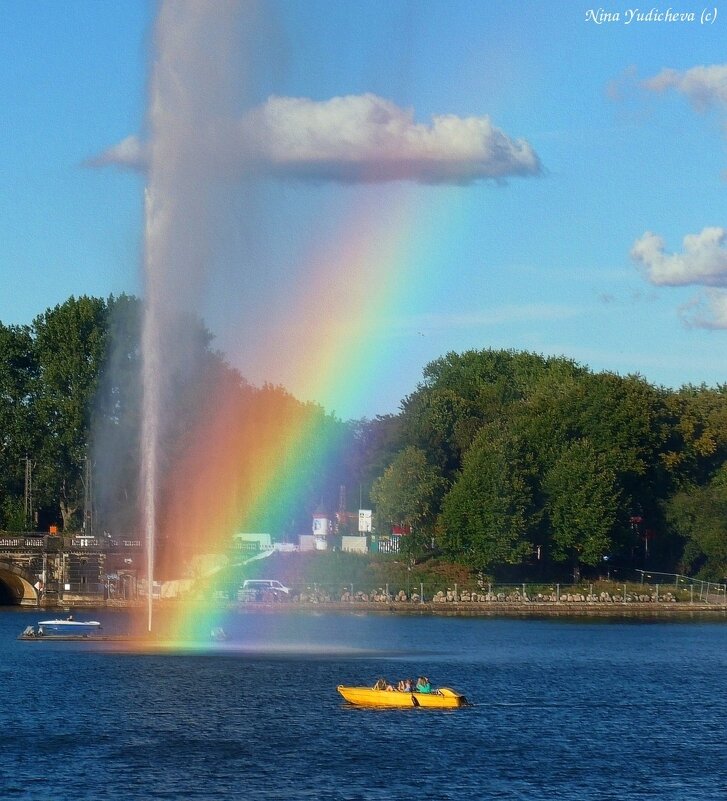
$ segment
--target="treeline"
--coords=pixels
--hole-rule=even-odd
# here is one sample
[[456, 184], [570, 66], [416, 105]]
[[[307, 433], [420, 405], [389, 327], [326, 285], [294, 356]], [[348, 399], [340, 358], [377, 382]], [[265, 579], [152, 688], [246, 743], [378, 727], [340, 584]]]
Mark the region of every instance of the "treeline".
[[[88, 297], [73, 298], [41, 314], [28, 326], [0, 326], [0, 528], [7, 530], [45, 530], [54, 523], [62, 531], [77, 531], [92, 523], [94, 531], [130, 535], [140, 530], [141, 301], [124, 295], [107, 299]], [[166, 409], [158, 505], [162, 536], [174, 541], [176, 547], [194, 548], [194, 540], [226, 525], [234, 530], [273, 531], [284, 536], [309, 530], [312, 513], [317, 504], [336, 509], [340, 482], [350, 481], [347, 462], [352, 449], [353, 429], [314, 404], [301, 403], [279, 386], [252, 387], [213, 347], [213, 339], [200, 320], [186, 320], [184, 368], [172, 376], [174, 402]]]
[[[727, 387], [684, 387], [676, 391], [654, 386], [639, 377], [592, 372], [570, 360], [519, 352], [486, 350], [449, 354], [427, 365], [418, 389], [403, 400], [399, 414], [355, 421], [340, 421], [315, 404], [301, 403], [279, 386], [254, 387], [226, 363], [201, 320], [188, 321], [192, 350], [175, 380], [175, 402], [165, 430], [160, 508], [170, 537], [190, 548], [211, 529], [268, 531], [289, 538], [309, 530], [312, 512], [318, 508], [333, 514], [344, 501], [353, 512], [359, 503], [374, 507], [379, 534], [398, 524], [410, 533], [401, 539], [410, 556], [437, 554], [492, 576], [548, 577], [568, 573], [642, 569], [685, 572], [723, 581], [727, 573]], [[140, 300], [124, 295], [107, 299], [76, 297], [40, 315], [29, 326], [0, 326], [0, 528], [8, 530], [46, 529], [50, 523], [72, 532], [91, 522], [96, 530], [132, 533], [139, 528]], [[357, 530], [353, 515], [340, 528]]]
[[399, 449], [371, 490], [380, 516], [412, 527], [411, 545], [422, 549], [429, 541], [451, 558], [488, 573], [518, 570], [520, 574], [551, 576], [566, 570], [577, 577], [584, 566], [604, 575], [613, 569], [678, 571], [723, 580], [727, 572], [727, 387], [686, 386], [676, 391], [654, 386], [637, 376], [594, 373], [566, 358], [547, 358], [524, 352], [483, 350], [449, 354], [427, 365], [419, 388], [404, 401], [397, 421]]

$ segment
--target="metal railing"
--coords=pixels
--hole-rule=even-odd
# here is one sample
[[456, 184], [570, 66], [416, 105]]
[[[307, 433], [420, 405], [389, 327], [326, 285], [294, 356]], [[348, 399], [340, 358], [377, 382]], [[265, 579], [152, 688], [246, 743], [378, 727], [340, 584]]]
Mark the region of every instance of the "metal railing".
[[42, 535], [36, 535], [25, 533], [2, 533], [0, 536], [0, 551], [9, 551], [13, 552], [22, 551], [42, 551], [46, 546], [46, 537]]
[[717, 599], [721, 598], [723, 603], [727, 604], [727, 584], [690, 577], [683, 574], [641, 570], [636, 569], [636, 573], [640, 575], [642, 585], [648, 579], [659, 577], [663, 580], [661, 586], [673, 586], [675, 592], [688, 590], [692, 597], [697, 593], [700, 602], [710, 603]]
[[[727, 585], [680, 577], [686, 580], [675, 587], [674, 583], [649, 583], [639, 578], [631, 582], [584, 582], [576, 584], [558, 583], [503, 583], [495, 582], [460, 585], [455, 583], [448, 587], [427, 586], [423, 583], [411, 584], [407, 587], [398, 582], [385, 583], [376, 587], [357, 585], [353, 583], [317, 583], [293, 585], [289, 594], [282, 600], [319, 603], [381, 603], [489, 606], [524, 603], [529, 604], [597, 605], [630, 604], [634, 605], [683, 603], [722, 606], [727, 607]], [[218, 590], [215, 596], [220, 600], [243, 601], [252, 599]]]

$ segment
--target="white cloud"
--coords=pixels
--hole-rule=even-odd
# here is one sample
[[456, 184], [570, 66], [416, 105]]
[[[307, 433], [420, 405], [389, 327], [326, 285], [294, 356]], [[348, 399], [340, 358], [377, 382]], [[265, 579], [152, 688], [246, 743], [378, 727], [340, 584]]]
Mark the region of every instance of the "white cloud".
[[[371, 93], [316, 101], [305, 98], [273, 97], [247, 114], [235, 125], [222, 127], [209, 140], [218, 151], [214, 160], [225, 170], [244, 174], [270, 174], [282, 177], [349, 182], [377, 182], [399, 180], [414, 180], [426, 183], [465, 183], [486, 179], [502, 180], [510, 176], [538, 175], [541, 171], [540, 160], [528, 142], [522, 139], [513, 139], [493, 125], [489, 117], [434, 116], [430, 124], [415, 123], [413, 112]], [[94, 166], [114, 165], [144, 170], [147, 159], [145, 145], [131, 135], [88, 162]]]
[[707, 289], [689, 303], [684, 305], [680, 310], [682, 318], [688, 326], [697, 328], [718, 329], [727, 329], [727, 292], [719, 289]]
[[722, 106], [727, 105], [727, 65], [697, 66], [682, 72], [672, 69], [664, 69], [657, 75], [642, 82], [643, 87], [652, 92], [663, 92], [670, 89], [674, 89], [687, 97], [698, 110], [703, 111], [713, 105]]
[[642, 264], [648, 281], [657, 286], [680, 286], [691, 285], [714, 286], [727, 286], [727, 250], [724, 246], [727, 235], [727, 231], [720, 227], [705, 227], [700, 233], [686, 235], [683, 240], [684, 248], [681, 254], [669, 254], [665, 252], [664, 242], [661, 237], [651, 232], [647, 232], [633, 244], [630, 254], [632, 259]]
[[[699, 233], [685, 236], [683, 253], [666, 254], [662, 237], [648, 231], [632, 246], [631, 257], [642, 265], [648, 281], [656, 286], [676, 286], [697, 285], [709, 288], [680, 309], [682, 320], [691, 327], [720, 329], [727, 329], [727, 293], [718, 287], [727, 287], [727, 231], [720, 227], [706, 227]], [[641, 86], [650, 92], [661, 93], [672, 89], [686, 97], [695, 109], [702, 112], [714, 107], [723, 112], [727, 106], [727, 63], [705, 66], [696, 66], [684, 71], [665, 69], [653, 77], [641, 82]]]
[[[714, 107], [722, 118], [722, 132], [727, 136], [727, 125], [724, 120], [724, 115], [727, 108], [727, 64], [715, 64], [707, 66], [696, 66], [684, 71], [666, 68], [653, 77], [643, 80], [639, 84], [641, 88], [654, 93], [662, 93], [672, 89], [686, 97], [694, 108], [700, 112], [705, 112]], [[727, 171], [722, 175], [727, 181]]]
[[539, 159], [525, 140], [513, 140], [493, 125], [488, 117], [461, 118], [451, 115], [435, 116], [429, 126], [416, 123], [412, 112], [371, 94], [339, 97], [322, 102], [301, 98], [271, 98], [244, 122], [242, 130], [256, 137], [257, 151], [271, 169], [282, 173], [340, 180], [373, 181], [409, 179], [437, 182], [466, 182], [478, 179], [537, 174], [540, 170]]

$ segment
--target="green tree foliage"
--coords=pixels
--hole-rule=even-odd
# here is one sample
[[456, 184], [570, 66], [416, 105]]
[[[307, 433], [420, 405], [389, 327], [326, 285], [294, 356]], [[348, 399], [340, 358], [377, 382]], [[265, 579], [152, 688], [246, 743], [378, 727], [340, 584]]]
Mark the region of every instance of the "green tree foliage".
[[665, 467], [672, 476], [677, 485], [682, 482], [703, 484], [709, 480], [727, 459], [727, 385], [710, 388], [703, 386], [685, 386], [678, 391], [667, 395], [665, 401], [671, 417], [666, 448], [662, 458]]
[[[0, 326], [0, 471], [0, 525], [16, 528], [22, 524], [25, 453], [33, 462], [34, 507], [44, 510], [43, 523], [61, 521], [66, 532], [80, 526], [86, 458], [91, 455], [97, 526], [118, 533], [138, 531], [139, 515], [141, 364], [140, 341], [142, 304], [135, 298], [122, 295], [114, 299], [74, 298], [40, 315], [27, 327]], [[252, 527], [284, 534], [308, 530], [312, 510], [319, 504], [332, 511], [337, 508], [339, 485], [353, 480], [349, 460], [356, 431], [314, 404], [302, 404], [280, 387], [253, 388], [212, 347], [212, 337], [200, 320], [190, 318], [182, 321], [185, 360], [171, 378], [162, 444], [162, 481], [159, 490], [159, 507], [165, 516], [192, 532], [205, 532], [200, 510], [204, 506], [208, 521], [223, 507], [230, 510], [229, 527]], [[207, 494], [192, 510], [188, 499], [200, 485]], [[261, 461], [269, 474], [263, 485], [253, 487], [255, 474], [261, 473]], [[199, 480], [208, 474], [219, 477], [212, 485]], [[178, 476], [183, 465], [189, 483]], [[230, 427], [212, 425], [217, 417]]]
[[552, 555], [555, 561], [566, 561], [572, 565], [575, 580], [580, 577], [580, 564], [597, 565], [612, 549], [612, 536], [619, 504], [619, 494], [613, 469], [609, 466], [607, 456], [596, 450], [588, 440], [573, 440], [562, 451], [559, 457], [543, 478], [548, 530]]
[[37, 372], [33, 387], [33, 407], [38, 436], [32, 437], [35, 463], [34, 485], [38, 493], [38, 501], [47, 505], [57, 503], [65, 530], [72, 530], [78, 522], [77, 513], [82, 504], [84, 466], [88, 451], [88, 438], [93, 402], [106, 349], [107, 335], [106, 321], [107, 309], [105, 301], [95, 298], [83, 297], [73, 298], [45, 312], [32, 321], [32, 354]]
[[30, 521], [24, 520], [24, 511], [18, 499], [23, 498], [25, 457], [28, 453], [36, 434], [32, 396], [37, 371], [31, 348], [32, 342], [30, 329], [26, 326], [5, 326], [0, 323], [0, 490], [2, 497], [2, 522], [8, 527], [24, 529]]
[[439, 468], [443, 476], [451, 478], [459, 467], [463, 454], [469, 446], [472, 433], [479, 427], [480, 421], [475, 418], [467, 401], [451, 389], [439, 387], [416, 393], [405, 401], [403, 420], [405, 441], [423, 450], [431, 461]]
[[133, 531], [138, 521], [137, 501], [140, 471], [139, 446], [141, 384], [141, 365], [140, 340], [142, 305], [138, 299], [124, 295], [108, 299], [107, 328], [107, 348], [98, 379], [91, 426], [89, 436], [93, 463], [95, 512], [98, 522], [105, 529], [115, 532]]
[[727, 573], [727, 464], [724, 464], [706, 486], [684, 487], [675, 493], [667, 505], [667, 518], [670, 524], [685, 540], [681, 570], [710, 580], [723, 581]]
[[[551, 560], [570, 567], [595, 566], [606, 550], [625, 567], [642, 566], [629, 519], [637, 514], [657, 537], [650, 544], [650, 568], [668, 570], [678, 564], [716, 578], [725, 570], [725, 464], [727, 460], [727, 387], [685, 387], [677, 391], [654, 387], [640, 377], [593, 372], [567, 359], [503, 350], [452, 352], [428, 364], [417, 390], [402, 401], [402, 413], [353, 422], [340, 421], [314, 404], [301, 404], [281, 387], [251, 387], [213, 348], [212, 336], [200, 320], [190, 318], [179, 325], [186, 356], [175, 362], [168, 393], [161, 462], [168, 482], [161, 487], [161, 506], [176, 522], [176, 527], [204, 533], [207, 515], [223, 507], [233, 510], [225, 524], [291, 534], [306, 530], [313, 509], [337, 510], [340, 486], [375, 502], [379, 517], [409, 526], [426, 539], [434, 533], [449, 557], [480, 569], [527, 562], [536, 546]], [[61, 520], [68, 531], [80, 524], [85, 458], [92, 453], [99, 524], [118, 532], [137, 528], [138, 516], [141, 303], [133, 297], [73, 298], [38, 316], [30, 326], [0, 326], [0, 525], [21, 529], [26, 523], [23, 500], [25, 456], [32, 459], [35, 507], [44, 511], [44, 522]], [[230, 499], [220, 498], [220, 483], [202, 481], [205, 474], [234, 476]]]
[[401, 416], [389, 414], [378, 416], [372, 419], [351, 420], [348, 424], [349, 447], [344, 450], [346, 484], [351, 493], [356, 494], [356, 501], [360, 500], [364, 509], [371, 505], [370, 490], [375, 479], [380, 476], [402, 448]]
[[533, 552], [534, 546], [531, 536], [537, 528], [539, 515], [536, 506], [532, 456], [524, 442], [503, 435], [492, 427], [483, 431], [465, 457], [462, 472], [443, 501], [442, 522], [443, 527], [442, 544], [445, 552], [452, 558], [475, 568], [488, 571], [499, 565], [520, 563]]
[[437, 508], [445, 487], [445, 482], [435, 467], [429, 464], [425, 453], [419, 448], [409, 446], [398, 454], [380, 477], [375, 481], [371, 491], [371, 498], [376, 506], [379, 531], [386, 531], [392, 524], [409, 527], [412, 531], [402, 540], [411, 554], [421, 550], [431, 541]]
[[3, 498], [1, 512], [2, 516], [3, 528], [8, 531], [17, 532], [23, 532], [32, 527], [32, 520], [30, 524], [26, 517], [24, 500], [17, 496], [7, 495]]
[[[567, 359], [506, 351], [485, 350], [447, 355], [425, 367], [423, 382], [402, 404], [402, 444], [419, 447], [452, 486], [453, 498], [458, 495], [471, 459], [484, 459], [483, 448], [494, 449], [492, 459], [498, 452], [494, 436], [481, 437], [484, 430], [499, 432], [501, 442], [526, 442], [530, 456], [528, 485], [535, 514], [528, 515], [525, 540], [546, 546], [549, 558], [573, 564], [577, 554], [592, 554], [581, 562], [592, 565], [602, 543], [624, 566], [635, 561], [637, 552], [629, 519], [636, 514], [656, 536], [650, 554], [651, 566], [673, 564], [680, 541], [664, 521], [664, 502], [679, 486], [705, 483], [727, 456], [727, 393], [725, 389], [688, 388], [675, 392], [652, 386], [640, 377], [591, 372]], [[602, 504], [612, 499], [609, 511], [590, 533], [568, 534], [579, 548], [553, 547], [551, 522], [568, 507], [578, 508], [577, 488], [559, 490], [557, 504], [551, 487], [563, 466], [580, 453], [581, 470], [608, 477], [600, 497]], [[442, 506], [445, 522], [451, 519], [453, 501], [447, 495]], [[588, 454], [579, 451], [583, 442], [588, 441]], [[556, 536], [565, 544], [562, 526]], [[446, 538], [458, 536], [445, 531]]]
[[546, 358], [534, 354], [500, 350], [472, 350], [462, 354], [450, 353], [426, 366], [424, 379], [416, 391], [403, 402], [402, 409], [404, 439], [407, 443], [421, 447], [433, 463], [439, 465], [446, 478], [452, 479], [461, 468], [463, 458], [484, 425], [495, 423], [506, 426], [517, 409], [530, 398], [538, 386], [548, 381], [557, 386], [587, 372], [568, 359]]
[[[611, 550], [625, 559], [630, 559], [633, 545], [628, 519], [637, 512], [648, 521], [649, 528], [664, 531], [660, 500], [668, 494], [672, 479], [662, 459], [668, 438], [670, 414], [665, 402], [666, 392], [651, 386], [638, 377], [619, 377], [614, 374], [548, 370], [532, 383], [530, 393], [509, 407], [504, 418], [505, 428], [530, 444], [537, 465], [538, 481], [542, 494], [546, 495], [545, 479], [567, 455], [569, 447], [581, 440], [588, 440], [594, 463], [602, 466], [613, 477], [615, 496], [618, 500], [614, 516], [609, 515]], [[548, 556], [566, 560], [563, 549], [557, 549]], [[540, 535], [544, 542], [551, 534], [546, 528]], [[660, 546], [667, 547], [662, 536]]]

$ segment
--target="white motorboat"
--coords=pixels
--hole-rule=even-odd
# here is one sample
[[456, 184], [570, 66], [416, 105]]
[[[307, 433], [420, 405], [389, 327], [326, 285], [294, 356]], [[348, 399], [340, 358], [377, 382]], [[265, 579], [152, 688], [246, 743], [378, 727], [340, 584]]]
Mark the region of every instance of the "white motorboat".
[[75, 620], [71, 618], [40, 621], [37, 625], [37, 636], [42, 636], [47, 634], [82, 635], [86, 635], [98, 631], [101, 627], [101, 623], [97, 621], [87, 621]]

